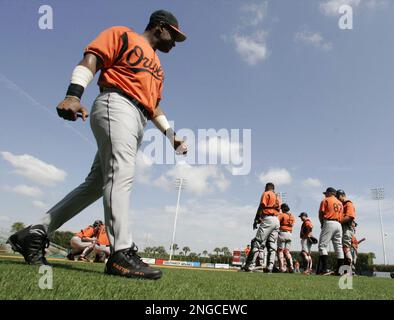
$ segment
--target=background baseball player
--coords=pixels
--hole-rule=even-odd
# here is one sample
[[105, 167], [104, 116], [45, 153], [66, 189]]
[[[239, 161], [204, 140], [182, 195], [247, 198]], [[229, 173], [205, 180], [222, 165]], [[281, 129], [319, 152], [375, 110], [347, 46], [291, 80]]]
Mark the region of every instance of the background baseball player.
[[48, 235], [98, 199], [103, 197], [106, 224], [111, 247], [111, 254], [105, 268], [106, 274], [153, 279], [161, 278], [161, 271], [147, 266], [138, 255], [128, 228], [129, 200], [134, 174], [137, 153], [147, 121], [151, 119], [157, 128], [167, 136], [177, 153], [182, 154], [188, 152], [183, 140], [177, 138], [159, 104], [162, 98], [164, 71], [156, 50], [167, 53], [174, 47], [176, 42], [184, 41], [186, 37], [179, 29], [178, 20], [169, 12], [160, 10], [153, 13], [144, 32], [140, 34], [127, 27], [113, 27], [105, 30], [85, 48], [83, 59], [73, 71], [66, 97], [57, 107], [58, 115], [67, 120], [77, 120], [78, 115], [85, 121], [89, 113], [81, 104], [80, 100], [85, 89], [92, 80], [97, 71], [101, 71], [99, 81], [100, 93], [94, 102], [90, 116], [90, 123], [98, 148], [91, 170], [84, 183], [72, 191], [49, 211], [43, 224], [31, 226], [11, 236], [9, 242], [15, 251], [21, 252], [28, 264], [47, 264], [45, 257], [45, 247], [49, 244]]
[[352, 265], [351, 242], [354, 234], [352, 224], [356, 217], [356, 213], [354, 205], [351, 200], [347, 199], [345, 191], [341, 190], [337, 190], [336, 197], [342, 202], [343, 206], [343, 213], [341, 218], [342, 230], [343, 235], [342, 238], [342, 242], [344, 254], [345, 262], [346, 265]]
[[243, 268], [244, 271], [253, 271], [257, 258], [264, 259], [264, 250], [267, 246], [268, 253], [266, 267], [268, 272], [271, 273], [273, 269], [275, 261], [275, 257], [277, 249], [277, 241], [279, 229], [279, 223], [278, 216], [280, 208], [280, 200], [275, 192], [275, 187], [273, 183], [266, 183], [265, 190], [261, 197], [260, 203], [254, 220], [253, 229], [258, 229], [255, 237], [251, 243], [251, 251], [247, 257], [246, 262]]
[[356, 272], [355, 267], [357, 262], [358, 252], [358, 245], [366, 240], [366, 238], [362, 238], [361, 240], [357, 240], [356, 235], [356, 228], [358, 224], [353, 220], [352, 223], [353, 233], [351, 241], [351, 247], [352, 261], [352, 265], [353, 273], [355, 274]]
[[106, 230], [106, 228], [104, 224], [103, 224], [99, 226], [97, 234], [97, 239], [94, 247], [95, 257], [95, 262], [103, 262], [109, 257], [110, 253], [110, 244]]
[[332, 242], [337, 258], [337, 273], [344, 260], [344, 255], [342, 247], [342, 228], [340, 221], [343, 210], [343, 205], [336, 197], [336, 190], [330, 187], [324, 192], [325, 198], [321, 202], [319, 212], [319, 218], [321, 226], [321, 231], [319, 241], [319, 254], [320, 254], [318, 266], [319, 266], [316, 271], [317, 274], [328, 275], [332, 273], [328, 267], [328, 247], [330, 242]]
[[312, 235], [313, 226], [311, 221], [308, 217], [308, 215], [306, 212], [302, 212], [299, 216], [303, 223], [302, 224], [300, 232], [301, 244], [301, 255], [303, 259], [303, 269], [304, 269], [303, 273], [306, 274], [310, 274], [312, 271], [312, 266], [313, 266], [311, 254], [311, 249], [313, 242], [312, 238], [314, 239]]
[[97, 237], [99, 229], [103, 224], [101, 220], [97, 220], [91, 225], [90, 225], [73, 236], [70, 241], [71, 248], [71, 252], [67, 255], [67, 259], [74, 260], [76, 255], [80, 255], [77, 260], [82, 261], [89, 262], [87, 256], [92, 252], [97, 240]]
[[287, 270], [285, 267], [285, 259], [287, 260], [287, 264], [289, 272], [293, 273], [294, 271], [293, 260], [290, 251], [292, 240], [292, 233], [295, 222], [295, 217], [290, 211], [289, 206], [285, 203], [281, 205], [281, 213], [279, 214], [279, 218], [280, 228], [278, 238], [278, 256], [279, 266], [280, 272], [286, 272]]

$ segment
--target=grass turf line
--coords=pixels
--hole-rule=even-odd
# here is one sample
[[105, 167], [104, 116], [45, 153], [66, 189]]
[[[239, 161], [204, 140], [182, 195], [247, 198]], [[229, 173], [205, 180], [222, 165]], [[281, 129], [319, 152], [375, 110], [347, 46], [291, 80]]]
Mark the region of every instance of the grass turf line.
[[240, 300], [325, 299], [394, 299], [394, 281], [390, 279], [385, 279], [362, 277], [353, 277], [353, 290], [341, 290], [338, 285], [339, 277], [306, 276], [299, 274], [273, 274], [230, 272], [212, 272], [208, 271], [162, 268], [163, 278], [156, 281], [129, 279], [107, 275], [103, 274], [104, 264], [65, 262], [57, 261], [53, 263], [53, 290], [43, 290], [38, 287], [38, 283], [40, 276], [37, 266], [29, 266], [19, 259], [0, 257], [0, 299], [76, 299], [159, 300], [163, 299], [176, 300], [194, 299], [199, 300], [217, 300], [221, 299]]

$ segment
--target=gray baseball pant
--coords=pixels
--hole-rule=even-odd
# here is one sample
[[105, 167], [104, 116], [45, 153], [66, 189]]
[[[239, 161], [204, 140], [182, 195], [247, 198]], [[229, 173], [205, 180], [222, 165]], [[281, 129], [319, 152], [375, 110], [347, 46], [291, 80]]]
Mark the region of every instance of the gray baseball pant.
[[252, 249], [254, 254], [251, 266], [255, 266], [256, 261], [257, 257], [261, 257], [264, 256], [264, 250], [267, 246], [268, 254], [267, 261], [266, 265], [268, 269], [272, 271], [275, 261], [277, 246], [277, 241], [279, 230], [280, 225], [278, 217], [274, 216], [264, 216], [264, 217], [258, 229], [255, 237], [253, 241]]
[[147, 120], [143, 113], [137, 108], [125, 97], [115, 92], [103, 92], [95, 99], [90, 115], [90, 124], [97, 143], [98, 149], [90, 172], [84, 182], [48, 211], [44, 221], [49, 233], [54, 231], [98, 199], [103, 196], [105, 219], [108, 237], [111, 244], [111, 253], [131, 247], [132, 243], [132, 237], [128, 229], [129, 199], [133, 182], [137, 152], [142, 139]]
[[328, 255], [328, 250], [329, 242], [332, 241], [335, 253], [338, 259], [344, 259], [344, 256], [342, 244], [342, 228], [341, 224], [337, 221], [325, 220], [322, 227], [319, 242], [319, 251], [320, 255]]

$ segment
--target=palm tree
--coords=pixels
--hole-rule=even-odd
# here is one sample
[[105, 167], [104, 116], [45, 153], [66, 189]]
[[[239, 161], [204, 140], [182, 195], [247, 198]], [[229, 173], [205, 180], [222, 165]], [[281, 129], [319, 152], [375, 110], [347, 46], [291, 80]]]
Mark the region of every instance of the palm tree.
[[205, 249], [202, 253], [202, 254], [205, 258], [208, 254], [208, 251], [206, 250]]
[[162, 256], [167, 254], [166, 250], [165, 250], [164, 246], [159, 246], [157, 249], [157, 253]]
[[189, 255], [189, 256], [193, 262], [193, 259], [197, 257], [197, 254], [195, 252], [191, 252]]
[[217, 256], [218, 256], [221, 251], [221, 249], [217, 247], [213, 250], [215, 252]]
[[184, 248], [182, 249], [185, 254], [186, 257], [187, 253], [191, 251], [189, 247], [185, 246], [186, 247], [182, 247]]
[[179, 251], [179, 246], [178, 245], [174, 243], [172, 247], [172, 249], [175, 255], [175, 253], [178, 249]]
[[224, 255], [226, 256], [230, 251], [229, 251], [228, 247], [224, 247], [220, 249], [222, 250], [221, 251], [223, 254]]

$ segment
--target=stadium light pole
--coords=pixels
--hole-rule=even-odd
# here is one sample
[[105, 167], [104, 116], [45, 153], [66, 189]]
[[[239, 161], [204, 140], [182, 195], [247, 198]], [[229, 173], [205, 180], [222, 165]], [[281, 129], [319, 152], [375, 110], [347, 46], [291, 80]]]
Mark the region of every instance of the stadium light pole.
[[186, 183], [186, 179], [184, 178], [178, 178], [180, 179], [176, 179], [176, 187], [178, 190], [177, 204], [176, 207], [174, 223], [173, 230], [172, 239], [170, 249], [170, 253], [169, 262], [170, 260], [171, 262], [174, 251], [174, 245], [176, 230], [177, 220], [179, 209], [180, 200], [181, 192], [182, 188], [185, 188]]
[[373, 197], [373, 199], [378, 201], [378, 209], [380, 220], [381, 232], [382, 242], [383, 252], [384, 262], [385, 266], [387, 264], [387, 260], [385, 244], [385, 236], [383, 226], [383, 221], [381, 211], [381, 200], [385, 199], [384, 198], [384, 188], [374, 188], [372, 189], [371, 189]]

